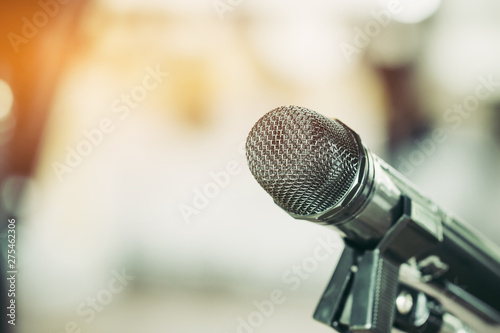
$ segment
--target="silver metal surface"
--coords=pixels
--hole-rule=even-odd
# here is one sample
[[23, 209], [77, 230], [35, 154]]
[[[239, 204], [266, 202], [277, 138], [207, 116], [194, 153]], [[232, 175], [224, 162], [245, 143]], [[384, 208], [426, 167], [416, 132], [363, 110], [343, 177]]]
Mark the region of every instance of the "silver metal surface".
[[405, 291], [402, 291], [398, 296], [396, 300], [396, 307], [399, 313], [404, 315], [409, 313], [412, 309], [414, 304], [412, 295]]
[[462, 322], [461, 320], [456, 317], [448, 313], [443, 316], [443, 324], [441, 329], [438, 333], [477, 333], [477, 331], [473, 330]]

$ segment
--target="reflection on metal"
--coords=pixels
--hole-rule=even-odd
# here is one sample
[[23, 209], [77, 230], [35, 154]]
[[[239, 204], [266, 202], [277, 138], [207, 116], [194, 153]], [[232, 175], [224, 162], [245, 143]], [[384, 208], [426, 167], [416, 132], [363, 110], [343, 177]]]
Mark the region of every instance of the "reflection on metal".
[[411, 310], [413, 306], [413, 300], [412, 295], [405, 291], [402, 291], [398, 296], [396, 300], [396, 304], [398, 312], [404, 315], [409, 313]]

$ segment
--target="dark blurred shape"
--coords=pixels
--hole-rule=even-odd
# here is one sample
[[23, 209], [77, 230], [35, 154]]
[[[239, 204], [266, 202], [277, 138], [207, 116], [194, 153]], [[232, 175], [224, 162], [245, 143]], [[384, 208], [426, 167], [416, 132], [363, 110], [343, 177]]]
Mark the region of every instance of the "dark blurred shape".
[[420, 137], [428, 131], [429, 127], [428, 121], [420, 108], [416, 86], [413, 65], [409, 64], [399, 67], [378, 67], [376, 68], [384, 83], [389, 106], [388, 111], [389, 149], [392, 154], [404, 143]]

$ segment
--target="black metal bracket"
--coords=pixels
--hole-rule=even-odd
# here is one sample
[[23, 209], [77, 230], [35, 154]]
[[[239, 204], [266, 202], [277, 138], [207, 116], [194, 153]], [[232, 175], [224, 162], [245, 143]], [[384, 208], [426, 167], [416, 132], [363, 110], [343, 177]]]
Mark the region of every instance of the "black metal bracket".
[[397, 221], [375, 249], [369, 250], [356, 249], [347, 242], [336, 269], [322, 297], [314, 314], [314, 319], [327, 325], [342, 333], [389, 333], [393, 327], [396, 301], [399, 285], [399, 267], [409, 259], [425, 251], [439, 241], [442, 236], [439, 229], [439, 225], [434, 226], [426, 221], [422, 221], [423, 213], [418, 206], [412, 207], [410, 199], [403, 197], [400, 207], [401, 213]]
[[387, 333], [391, 331], [394, 319], [394, 308], [398, 290], [398, 282], [399, 266], [382, 256], [380, 250], [366, 251], [362, 253], [350, 246], [346, 246], [331, 280], [324, 293], [314, 314], [314, 319], [326, 324], [343, 333], [353, 332], [380, 333]]

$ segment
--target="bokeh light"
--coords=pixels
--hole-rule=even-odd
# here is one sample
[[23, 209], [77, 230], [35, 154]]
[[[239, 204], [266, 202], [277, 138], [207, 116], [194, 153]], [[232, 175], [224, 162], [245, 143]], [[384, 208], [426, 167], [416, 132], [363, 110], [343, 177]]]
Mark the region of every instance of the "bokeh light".
[[14, 98], [13, 93], [10, 86], [9, 85], [6, 81], [0, 79], [0, 121], [8, 116], [11, 112], [13, 106]]

